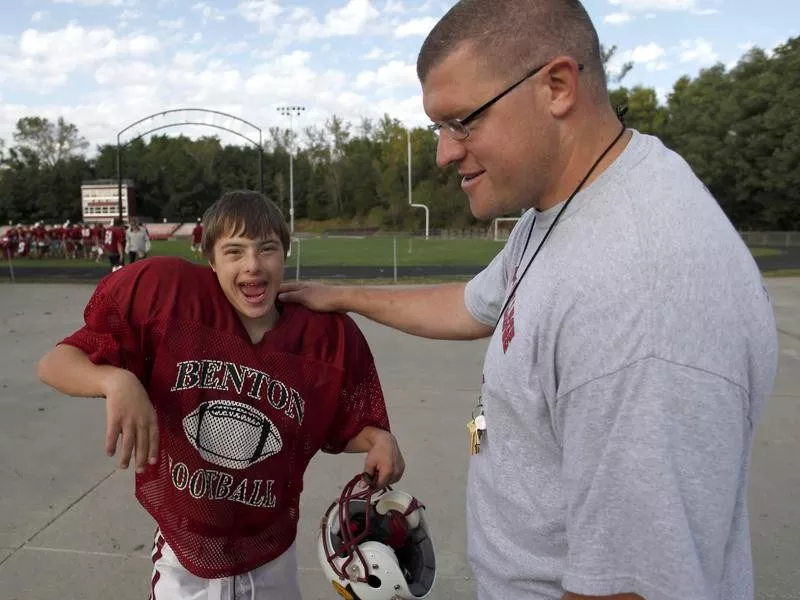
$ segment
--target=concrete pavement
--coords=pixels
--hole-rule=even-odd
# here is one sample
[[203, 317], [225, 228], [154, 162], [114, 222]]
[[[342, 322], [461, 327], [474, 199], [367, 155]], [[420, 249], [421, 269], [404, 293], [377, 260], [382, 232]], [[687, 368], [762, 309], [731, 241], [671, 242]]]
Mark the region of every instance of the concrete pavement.
[[[90, 285], [16, 285], [0, 285], [0, 533], [0, 600], [98, 600], [112, 597], [122, 600], [147, 599], [151, 565], [149, 556], [154, 524], [133, 498], [133, 472], [119, 471], [103, 451], [104, 413], [103, 400], [62, 397], [36, 380], [35, 363], [53, 343], [82, 324], [82, 308], [94, 288]], [[474, 597], [474, 589], [465, 556], [464, 495], [467, 459], [464, 424], [479, 387], [485, 342], [434, 342], [405, 336], [359, 319], [376, 357], [397, 434], [402, 444], [408, 469], [400, 487], [416, 494], [428, 505], [428, 517], [434, 528], [439, 571], [433, 600]], [[762, 422], [755, 446], [750, 493], [757, 599], [800, 599], [800, 569], [796, 568], [800, 542], [800, 483], [800, 279], [773, 279], [768, 282], [776, 307], [781, 333], [781, 366], [775, 392]], [[298, 550], [304, 600], [330, 600], [335, 597], [316, 560], [316, 529], [322, 514], [343, 484], [361, 469], [362, 456], [316, 456], [308, 470], [302, 502]]]

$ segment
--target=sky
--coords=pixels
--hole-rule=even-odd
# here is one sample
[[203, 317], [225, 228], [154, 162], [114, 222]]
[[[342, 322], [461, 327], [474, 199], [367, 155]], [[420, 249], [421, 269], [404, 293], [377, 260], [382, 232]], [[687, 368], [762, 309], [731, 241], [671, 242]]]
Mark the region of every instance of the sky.
[[[155, 112], [189, 108], [207, 108], [235, 115], [261, 129], [265, 141], [270, 127], [293, 127], [296, 131], [312, 125], [321, 126], [334, 114], [355, 125], [364, 117], [379, 119], [386, 113], [409, 127], [430, 123], [422, 108], [421, 90], [415, 74], [416, 55], [425, 36], [453, 1], [428, 0], [3, 0], [0, 21], [0, 136], [9, 146], [16, 121], [23, 116], [41, 116], [54, 120], [61, 116], [76, 125], [93, 146], [116, 142], [119, 131]], [[583, 0], [605, 46], [617, 46], [616, 62], [633, 61], [634, 67], [621, 83], [655, 88], [662, 102], [680, 76], [696, 77], [701, 69], [720, 62], [731, 68], [753, 45], [768, 50], [798, 34], [800, 1], [785, 0]], [[146, 120], [120, 135], [123, 143], [155, 127], [174, 122], [197, 121], [226, 127], [258, 140], [258, 130], [224, 117], [175, 112]], [[219, 135], [227, 143], [240, 139], [206, 127], [181, 126], [161, 131], [170, 135]], [[281, 106], [302, 106], [305, 110], [290, 118], [280, 112]]]

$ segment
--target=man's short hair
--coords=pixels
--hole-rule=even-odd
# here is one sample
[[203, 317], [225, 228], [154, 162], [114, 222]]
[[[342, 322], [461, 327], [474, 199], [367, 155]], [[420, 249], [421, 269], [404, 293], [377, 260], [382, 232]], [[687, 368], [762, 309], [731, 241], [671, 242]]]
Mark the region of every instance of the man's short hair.
[[290, 235], [287, 223], [279, 207], [265, 196], [257, 191], [239, 190], [225, 193], [207, 209], [202, 218], [204, 226], [201, 243], [202, 251], [206, 258], [212, 258], [214, 246], [218, 239], [226, 235], [239, 235], [255, 240], [264, 239], [275, 233], [282, 243], [285, 257], [290, 247]]
[[417, 59], [417, 76], [423, 84], [429, 73], [463, 43], [468, 43], [477, 49], [477, 56], [491, 72], [509, 73], [509, 78], [522, 75], [527, 71], [558, 56], [569, 55], [585, 67], [583, 77], [597, 100], [607, 96], [607, 83], [597, 32], [586, 10], [579, 0], [460, 0], [439, 21], [423, 43]]

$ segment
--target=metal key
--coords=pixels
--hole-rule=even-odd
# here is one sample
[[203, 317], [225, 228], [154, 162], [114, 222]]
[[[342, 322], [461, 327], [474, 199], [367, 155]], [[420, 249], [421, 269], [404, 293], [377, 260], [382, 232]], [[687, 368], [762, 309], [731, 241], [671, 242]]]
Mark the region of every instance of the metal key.
[[480, 436], [477, 425], [475, 419], [471, 419], [468, 423], [467, 426], [470, 436], [470, 454], [475, 455], [479, 453], [480, 449]]

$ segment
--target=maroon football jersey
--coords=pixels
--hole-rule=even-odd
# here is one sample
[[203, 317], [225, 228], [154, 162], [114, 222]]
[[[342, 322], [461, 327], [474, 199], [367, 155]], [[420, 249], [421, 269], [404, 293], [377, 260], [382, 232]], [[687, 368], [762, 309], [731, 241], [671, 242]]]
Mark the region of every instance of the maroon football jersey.
[[185, 569], [203, 578], [227, 577], [251, 570], [281, 555], [295, 541], [304, 471], [317, 450], [338, 454], [366, 425], [390, 430], [383, 395], [369, 346], [353, 320], [345, 315], [316, 313], [294, 304], [283, 304], [277, 325], [258, 343], [253, 345], [239, 317], [225, 297], [211, 269], [172, 257], [156, 257], [136, 262], [102, 279], [85, 309], [85, 326], [63, 341], [84, 350], [95, 364], [113, 364], [134, 372], [144, 384], [157, 413], [160, 435], [160, 461], [136, 477], [136, 497], [156, 521]]
[[104, 240], [103, 242], [106, 253], [110, 254], [114, 254], [118, 253], [118, 248], [121, 243], [124, 251], [125, 236], [125, 232], [122, 227], [113, 226], [105, 230]]

